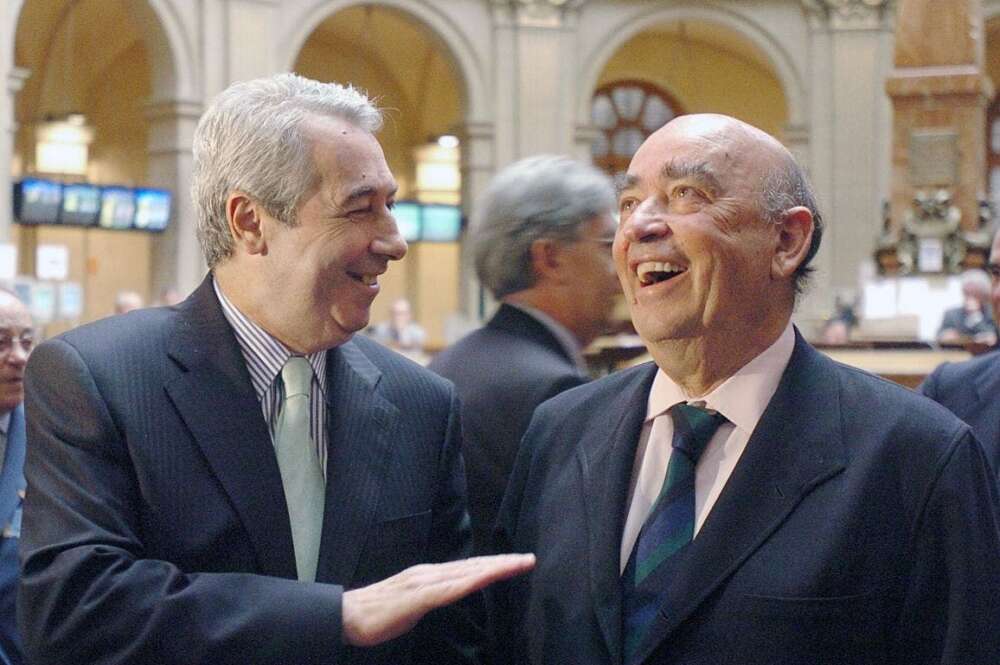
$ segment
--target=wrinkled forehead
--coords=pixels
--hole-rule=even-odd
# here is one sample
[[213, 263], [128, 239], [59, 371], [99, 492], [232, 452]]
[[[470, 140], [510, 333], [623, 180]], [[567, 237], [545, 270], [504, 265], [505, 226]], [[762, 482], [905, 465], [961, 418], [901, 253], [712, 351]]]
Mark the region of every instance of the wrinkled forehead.
[[629, 168], [627, 179], [634, 181], [652, 178], [672, 180], [690, 177], [702, 180], [720, 190], [756, 189], [764, 177], [779, 163], [776, 158], [783, 149], [776, 140], [759, 130], [724, 116], [682, 116], [669, 123], [649, 137], [636, 153]]

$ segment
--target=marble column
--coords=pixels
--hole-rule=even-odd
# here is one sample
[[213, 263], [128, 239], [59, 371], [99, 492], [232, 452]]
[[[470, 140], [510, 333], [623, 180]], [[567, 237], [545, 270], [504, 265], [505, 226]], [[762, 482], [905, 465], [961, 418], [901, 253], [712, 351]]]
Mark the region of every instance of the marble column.
[[[485, 122], [469, 122], [456, 130], [461, 142], [461, 172], [463, 213], [470, 222], [476, 204], [488, 185], [494, 173], [494, 143], [495, 139], [493, 123]], [[481, 316], [481, 289], [476, 276], [471, 243], [467, 241], [467, 234], [462, 240], [459, 276], [459, 309], [471, 321], [478, 320]]]
[[859, 275], [870, 262], [880, 227], [881, 200], [887, 195], [888, 148], [890, 137], [887, 124], [890, 106], [883, 87], [889, 70], [892, 36], [892, 0], [802, 0], [809, 21], [811, 46], [811, 81], [809, 124], [812, 134], [807, 161], [827, 224], [820, 257], [817, 263], [821, 270], [815, 295], [805, 301], [822, 313], [830, 314], [834, 293], [857, 290]]
[[11, 235], [11, 226], [13, 221], [12, 194], [12, 189], [9, 185], [12, 181], [11, 163], [12, 164], [18, 126], [15, 115], [16, 103], [16, 97], [30, 73], [26, 68], [14, 67], [8, 71], [6, 84], [5, 99], [0, 111], [0, 183], [8, 183], [0, 188], [0, 242], [10, 241]]
[[146, 112], [149, 126], [147, 180], [152, 186], [170, 190], [173, 195], [173, 208], [170, 223], [166, 231], [153, 242], [151, 290], [155, 297], [168, 287], [175, 287], [183, 296], [195, 288], [204, 276], [206, 268], [195, 232], [195, 214], [190, 192], [193, 168], [192, 147], [193, 133], [201, 112], [200, 104], [179, 99], [149, 104]]

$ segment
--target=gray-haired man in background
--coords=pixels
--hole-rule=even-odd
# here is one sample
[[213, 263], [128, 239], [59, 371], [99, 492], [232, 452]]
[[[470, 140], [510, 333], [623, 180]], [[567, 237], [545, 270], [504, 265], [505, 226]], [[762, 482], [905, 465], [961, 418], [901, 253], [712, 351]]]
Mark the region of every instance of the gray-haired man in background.
[[36, 663], [141, 664], [474, 663], [479, 636], [461, 603], [431, 613], [492, 581], [530, 568], [531, 556], [458, 560], [470, 551], [456, 401], [447, 382], [355, 332], [366, 327], [379, 276], [407, 251], [391, 213], [397, 187], [374, 135], [381, 123], [380, 112], [355, 90], [287, 75], [232, 85], [211, 104], [196, 129], [194, 185], [199, 237], [211, 273], [193, 294], [177, 307], [148, 309], [78, 328], [39, 347], [29, 362], [26, 404], [29, 446], [22, 551], [24, 571], [17, 605], [28, 659]]
[[616, 296], [620, 291], [610, 251], [616, 227], [612, 212], [616, 200], [610, 180], [595, 168], [563, 157], [539, 156], [516, 162], [497, 175], [478, 207], [472, 238], [478, 278], [502, 304], [488, 323], [436, 357], [429, 367], [455, 383], [462, 404], [463, 448], [469, 482], [469, 506], [477, 548], [485, 550], [520, 442], [537, 405], [549, 398], [588, 379], [581, 350], [608, 328]]

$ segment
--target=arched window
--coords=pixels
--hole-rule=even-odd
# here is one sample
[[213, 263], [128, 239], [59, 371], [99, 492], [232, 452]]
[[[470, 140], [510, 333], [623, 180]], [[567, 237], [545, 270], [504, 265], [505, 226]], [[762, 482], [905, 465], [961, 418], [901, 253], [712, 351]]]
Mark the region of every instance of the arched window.
[[595, 165], [613, 175], [626, 170], [634, 153], [647, 137], [681, 112], [676, 102], [664, 91], [649, 83], [635, 80], [611, 82], [599, 88], [592, 99], [591, 120], [600, 132], [592, 145], [591, 151]]
[[987, 173], [989, 197], [992, 202], [995, 214], [1000, 214], [1000, 94], [997, 94], [989, 108], [987, 114]]

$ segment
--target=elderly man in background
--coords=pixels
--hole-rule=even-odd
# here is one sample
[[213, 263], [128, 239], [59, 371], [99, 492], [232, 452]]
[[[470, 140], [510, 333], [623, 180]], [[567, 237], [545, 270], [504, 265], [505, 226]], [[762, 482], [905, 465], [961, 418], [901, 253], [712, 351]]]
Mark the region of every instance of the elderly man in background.
[[[923, 394], [942, 404], [971, 426], [976, 437], [984, 447], [995, 471], [1000, 473], [1000, 373], [1000, 351], [993, 351], [960, 363], [945, 363], [936, 368], [925, 380], [918, 389]], [[993, 284], [987, 291], [994, 319], [1000, 317], [1000, 231], [993, 238], [990, 259], [987, 268]]]
[[23, 406], [23, 381], [27, 359], [35, 344], [36, 334], [31, 317], [26, 307], [15, 294], [5, 289], [0, 289], [0, 463], [0, 523], [3, 529], [0, 539], [0, 663], [7, 665], [19, 665], [25, 661], [16, 624], [15, 600], [19, 571], [18, 549], [22, 520], [22, 504], [25, 494], [23, 467], [25, 455], [25, 426]]
[[382, 114], [356, 90], [287, 74], [233, 85], [212, 102], [195, 131], [193, 188], [200, 241], [211, 272], [194, 294], [177, 307], [149, 309], [83, 326], [38, 347], [29, 365], [26, 385], [29, 450], [19, 619], [29, 660], [39, 663], [225, 665], [465, 663], [474, 662], [480, 637], [466, 604], [446, 605], [492, 581], [530, 568], [530, 555], [458, 560], [470, 551], [456, 399], [448, 382], [354, 332], [365, 328], [380, 275], [407, 250], [391, 214], [396, 188], [375, 135]]
[[1000, 536], [997, 489], [988, 461], [967, 426], [941, 407], [897, 385], [837, 363], [815, 351], [791, 325], [791, 314], [821, 237], [820, 215], [801, 169], [781, 143], [760, 130], [723, 115], [687, 115], [674, 119], [646, 140], [632, 159], [619, 196], [620, 223], [614, 246], [615, 262], [635, 326], [655, 360], [556, 396], [539, 408], [525, 436], [498, 519], [498, 547], [535, 552], [539, 562], [529, 581], [511, 580], [496, 596], [501, 641], [511, 663], [806, 664], [994, 664], [1000, 651]]
[[471, 236], [478, 278], [501, 304], [485, 327], [468, 335], [435, 358], [429, 367], [454, 382], [462, 404], [463, 450], [469, 482], [469, 506], [477, 548], [487, 545], [520, 441], [535, 408], [546, 399], [589, 380], [581, 350], [608, 328], [616, 296], [620, 292], [609, 250], [614, 237], [614, 192], [610, 179], [592, 167], [563, 157], [541, 156], [518, 161], [498, 174], [480, 202]]
[[945, 311], [937, 336], [938, 343], [973, 341], [990, 346], [997, 342], [997, 330], [990, 307], [990, 278], [984, 271], [972, 269], [964, 271], [960, 278], [963, 301], [962, 305]]

